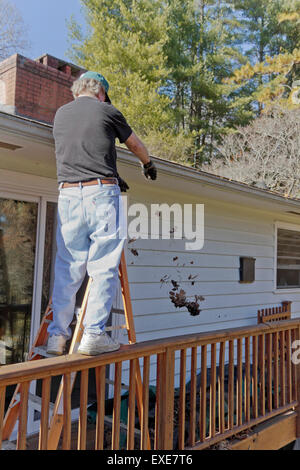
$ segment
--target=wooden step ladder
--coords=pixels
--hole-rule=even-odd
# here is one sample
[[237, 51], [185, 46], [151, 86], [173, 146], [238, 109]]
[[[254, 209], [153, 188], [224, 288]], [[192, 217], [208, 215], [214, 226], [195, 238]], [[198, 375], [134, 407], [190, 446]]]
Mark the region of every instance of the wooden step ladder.
[[[136, 343], [136, 335], [134, 325], [128, 278], [124, 250], [120, 259], [119, 276], [121, 287], [124, 310], [116, 309], [112, 309], [112, 313], [124, 314], [126, 323], [124, 325], [113, 327], [107, 327], [105, 331], [110, 331], [114, 329], [127, 329], [129, 345]], [[46, 351], [46, 347], [48, 336], [47, 329], [49, 324], [53, 319], [52, 302], [50, 300], [34, 342], [28, 356], [28, 361], [36, 360], [48, 357], [55, 357], [52, 355], [48, 355]], [[53, 450], [57, 449], [63, 426], [63, 380], [61, 382], [53, 409], [53, 413], [48, 434], [48, 449]], [[3, 427], [3, 441], [8, 440], [12, 433], [20, 412], [20, 385], [17, 386], [8, 409], [5, 416]], [[81, 308], [77, 318], [76, 324], [68, 354], [76, 353], [78, 349], [83, 333], [83, 322], [86, 310], [92, 279], [90, 278], [86, 288]], [[138, 362], [136, 370], [136, 393], [137, 405], [140, 422], [142, 418], [143, 393], [140, 367]], [[71, 374], [71, 391], [73, 388], [76, 376], [76, 372]], [[41, 398], [29, 394], [29, 400], [35, 401]], [[147, 439], [147, 448], [151, 449], [149, 433]]]

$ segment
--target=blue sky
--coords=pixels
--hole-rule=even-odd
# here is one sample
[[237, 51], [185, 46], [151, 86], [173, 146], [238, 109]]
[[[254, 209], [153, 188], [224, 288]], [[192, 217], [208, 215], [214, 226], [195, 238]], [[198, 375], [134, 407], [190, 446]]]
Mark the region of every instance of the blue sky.
[[31, 44], [30, 48], [20, 53], [30, 58], [34, 59], [46, 53], [47, 53], [63, 60], [70, 61], [66, 54], [69, 45], [68, 40], [68, 29], [66, 25], [66, 20], [69, 20], [72, 14], [73, 14], [77, 22], [84, 25], [84, 17], [81, 11], [81, 4], [80, 0], [9, 0], [11, 4], [15, 4], [24, 21], [28, 32], [27, 36]]

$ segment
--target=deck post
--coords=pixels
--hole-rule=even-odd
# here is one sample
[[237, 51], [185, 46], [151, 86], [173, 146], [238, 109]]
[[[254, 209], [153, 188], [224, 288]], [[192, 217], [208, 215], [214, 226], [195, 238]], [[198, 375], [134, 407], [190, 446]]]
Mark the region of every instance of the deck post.
[[[300, 439], [300, 361], [299, 361], [295, 368], [296, 374], [296, 386], [297, 394], [296, 398], [298, 403], [296, 410], [297, 414], [296, 429], [296, 437]], [[296, 335], [298, 342], [300, 339], [300, 325], [296, 330]]]

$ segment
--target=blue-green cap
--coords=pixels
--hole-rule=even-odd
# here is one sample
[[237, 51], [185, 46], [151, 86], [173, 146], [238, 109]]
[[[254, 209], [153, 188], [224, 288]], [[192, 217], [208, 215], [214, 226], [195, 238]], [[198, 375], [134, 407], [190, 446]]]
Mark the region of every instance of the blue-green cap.
[[89, 71], [80, 76], [80, 79], [93, 79], [100, 82], [103, 86], [107, 94], [109, 89], [109, 84], [103, 75], [99, 73], [91, 71]]

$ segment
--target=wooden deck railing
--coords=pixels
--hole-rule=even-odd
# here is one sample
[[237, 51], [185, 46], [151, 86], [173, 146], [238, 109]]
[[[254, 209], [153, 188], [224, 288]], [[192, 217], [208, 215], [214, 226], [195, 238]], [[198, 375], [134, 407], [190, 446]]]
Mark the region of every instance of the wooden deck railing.
[[[2, 367], [0, 371], [0, 444], [2, 440], [5, 395], [7, 386], [21, 383], [21, 402], [18, 429], [17, 449], [26, 449], [29, 388], [31, 381], [42, 379], [42, 407], [41, 411], [39, 449], [47, 449], [51, 377], [63, 375], [64, 385], [64, 420], [62, 449], [71, 449], [71, 407], [70, 378], [73, 372], [81, 372], [80, 389], [80, 413], [77, 448], [85, 450], [87, 439], [88, 370], [94, 368], [96, 372], [97, 420], [95, 424], [94, 448], [98, 450], [109, 447], [113, 450], [120, 450], [120, 420], [121, 384], [129, 378], [127, 432], [125, 449], [146, 449], [148, 430], [153, 449], [199, 449], [206, 448], [241, 431], [292, 409], [298, 412], [296, 435], [300, 438], [299, 399], [300, 390], [299, 367], [291, 361], [293, 341], [300, 339], [300, 320], [287, 320], [269, 324], [168, 338], [123, 347], [118, 351], [94, 357], [84, 357], [77, 354]], [[115, 376], [111, 439], [108, 444], [105, 431], [105, 369], [112, 363], [115, 367]], [[137, 425], [135, 378], [138, 359], [142, 368], [143, 390], [143, 410], [138, 441], [135, 432]], [[155, 416], [149, 414], [149, 383], [155, 387]]]

